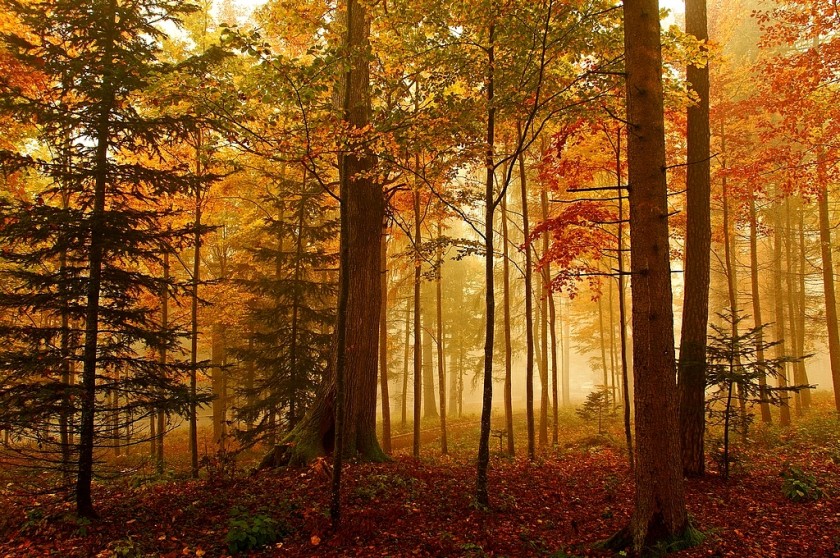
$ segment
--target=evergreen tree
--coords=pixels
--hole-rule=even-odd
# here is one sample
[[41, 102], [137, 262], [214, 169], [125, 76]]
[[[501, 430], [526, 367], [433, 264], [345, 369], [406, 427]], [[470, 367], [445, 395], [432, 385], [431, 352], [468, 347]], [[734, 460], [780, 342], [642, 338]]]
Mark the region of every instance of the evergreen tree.
[[274, 208], [275, 217], [265, 218], [261, 233], [266, 239], [251, 251], [257, 267], [252, 277], [241, 282], [254, 296], [247, 310], [248, 332], [245, 336], [246, 345], [235, 351], [250, 376], [243, 384], [244, 404], [236, 410], [238, 418], [252, 427], [240, 433], [248, 444], [264, 438], [273, 443], [279, 433], [287, 432], [297, 424], [312, 401], [315, 391], [328, 367], [331, 336], [334, 325], [335, 284], [328, 271], [336, 266], [337, 257], [326, 244], [334, 239], [337, 225], [335, 218], [324, 213], [326, 192], [304, 172], [299, 183], [289, 179], [281, 180], [281, 192], [263, 201]]
[[[97, 448], [120, 443], [128, 424], [147, 418], [156, 409], [183, 407], [188, 397], [179, 380], [180, 366], [155, 357], [164, 349], [174, 350], [180, 332], [160, 326], [156, 301], [164, 286], [175, 295], [180, 285], [160, 277], [163, 252], [172, 251], [188, 231], [164, 224], [171, 214], [169, 197], [196, 188], [189, 170], [163, 157], [160, 146], [189, 132], [194, 120], [186, 116], [173, 117], [155, 111], [155, 100], [143, 97], [144, 90], [175, 68], [159, 62], [160, 25], [194, 9], [176, 0], [141, 0], [127, 4], [111, 0], [47, 0], [32, 2], [3, 1], [3, 8], [21, 21], [20, 32], [1, 37], [6, 49], [20, 64], [41, 75], [41, 86], [35, 95], [10, 81], [0, 83], [0, 108], [18, 120], [34, 124], [43, 152], [33, 153], [30, 146], [0, 154], [5, 173], [19, 172], [34, 191], [23, 199], [3, 199], [0, 227], [5, 265], [1, 303], [11, 317], [1, 333], [14, 343], [4, 343], [0, 384], [4, 422], [17, 416], [20, 436], [49, 437], [58, 429], [64, 466], [70, 463], [69, 449], [75, 454], [75, 495], [78, 514], [95, 518], [91, 489]], [[78, 433], [70, 445], [70, 423]], [[27, 419], [34, 409], [38, 421]]]

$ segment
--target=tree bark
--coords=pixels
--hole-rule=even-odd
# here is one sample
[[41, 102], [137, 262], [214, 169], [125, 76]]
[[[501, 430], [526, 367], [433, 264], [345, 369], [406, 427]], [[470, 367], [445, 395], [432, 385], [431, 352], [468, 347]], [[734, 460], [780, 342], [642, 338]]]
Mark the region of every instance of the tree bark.
[[387, 226], [383, 223], [381, 249], [381, 295], [382, 300], [380, 312], [379, 337], [379, 371], [381, 404], [383, 449], [386, 454], [390, 454], [392, 450], [391, 445], [391, 430], [390, 407], [388, 363], [387, 306], [388, 281]]
[[[755, 193], [751, 190], [750, 195], [749, 217], [750, 239], [750, 257], [752, 304], [753, 308], [754, 325], [757, 329], [756, 344], [756, 360], [759, 367], [765, 361], [764, 354], [763, 331], [760, 327], [763, 323], [759, 286], [758, 251], [757, 242], [757, 214], [755, 204]], [[763, 423], [769, 424], [773, 421], [770, 411], [769, 396], [767, 389], [766, 377], [763, 372], [759, 378], [760, 392], [760, 410]]]
[[680, 453], [672, 304], [668, 236], [661, 50], [658, 2], [654, 0], [626, 0], [624, 4], [626, 77], [630, 200], [633, 346], [636, 431], [635, 504], [631, 524], [633, 548], [638, 554], [660, 542], [683, 537], [688, 527]]
[[[687, 112], [687, 214], [685, 260], [685, 281], [678, 372], [679, 377], [680, 427], [683, 471], [687, 476], [700, 476], [704, 474], [705, 391], [706, 345], [709, 307], [708, 302], [710, 278], [711, 227], [710, 222], [710, 140], [709, 117], [709, 65], [696, 66], [690, 64], [687, 69], [688, 84], [698, 97], [698, 103], [690, 105]], [[686, 32], [700, 41], [708, 41], [706, 0], [686, 0]]]
[[505, 411], [505, 421], [507, 436], [507, 452], [509, 456], [515, 456], [513, 425], [512, 394], [512, 352], [510, 306], [510, 281], [509, 242], [507, 208], [507, 194], [501, 200], [502, 242], [503, 288], [503, 328], [505, 359], [504, 407]]
[[[534, 405], [534, 345], [533, 322], [532, 256], [532, 251], [528, 242], [530, 234], [527, 189], [524, 166], [523, 154], [519, 153], [518, 159], [520, 172], [520, 181], [523, 233], [525, 241], [524, 284], [525, 293], [526, 365], [526, 409], [527, 431], [527, 450], [529, 459], [535, 460], [535, 428]], [[518, 122], [518, 134], [521, 138], [520, 126]]]
[[[77, 514], [82, 517], [93, 518], [98, 517], [93, 506], [91, 490], [94, 460], [93, 456], [95, 432], [96, 398], [96, 380], [100, 293], [104, 252], [104, 226], [106, 199], [106, 190], [108, 182], [108, 156], [111, 125], [111, 113], [115, 100], [114, 85], [106, 78], [101, 89], [101, 107], [96, 126], [95, 168], [93, 200], [90, 217], [90, 239], [88, 255], [88, 281], [86, 294], [85, 323], [80, 399], [80, 419], [78, 472], [76, 482], [76, 504]], [[106, 4], [107, 12], [101, 15], [108, 20], [106, 28], [103, 60], [109, 60], [115, 47], [116, 1], [111, 0]]]
[[[441, 451], [444, 456], [448, 454], [446, 418], [446, 394], [445, 371], [444, 348], [444, 335], [442, 311], [442, 266], [443, 262], [442, 253], [442, 249], [438, 245], [436, 256], [436, 272], [435, 276], [436, 288], [436, 320], [437, 342], [437, 360], [438, 382], [440, 412], [441, 444]], [[437, 219], [437, 237], [440, 242], [441, 236], [441, 219]]]
[[[337, 330], [344, 331], [346, 350], [336, 352], [346, 362], [343, 432], [343, 456], [353, 456], [366, 461], [382, 461], [387, 459], [380, 447], [376, 434], [377, 373], [381, 288], [381, 230], [384, 217], [385, 201], [381, 187], [374, 179], [377, 160], [366, 143], [345, 153], [340, 166], [343, 184], [342, 203], [345, 207], [346, 231], [346, 266], [342, 268], [343, 280], [347, 282], [346, 327]], [[320, 455], [333, 454], [335, 449], [337, 373], [337, 363], [334, 372], [325, 382], [315, 404], [286, 438], [286, 442], [263, 460], [267, 465], [283, 463], [303, 464]], [[352, 129], [361, 130], [370, 124], [371, 104], [369, 86], [370, 25], [365, 6], [356, 0], [347, 0], [347, 51], [350, 57], [349, 70], [345, 79], [345, 118]]]
[[840, 414], [840, 332], [838, 328], [838, 315], [837, 311], [831, 238], [831, 229], [828, 204], [828, 191], [825, 177], [824, 164], [821, 153], [818, 158], [820, 181], [820, 193], [818, 205], [822, 271], [823, 279], [823, 291], [825, 300], [826, 324], [828, 339], [830, 365], [834, 394], [835, 410]]
[[494, 241], [493, 237], [494, 203], [494, 179], [495, 109], [494, 93], [495, 37], [495, 24], [491, 23], [488, 30], [488, 36], [486, 76], [486, 94], [487, 108], [485, 165], [486, 169], [485, 190], [485, 224], [484, 237], [485, 259], [485, 334], [482, 406], [476, 482], [476, 499], [479, 506], [489, 507], [487, 476], [489, 464], [489, 443], [492, 407], [493, 364], [495, 321], [494, 274]]
[[[773, 277], [775, 295], [774, 299], [775, 307], [775, 322], [774, 329], [778, 343], [776, 347], [776, 355], [779, 359], [786, 357], [785, 338], [784, 293], [782, 279], [782, 234], [781, 205], [780, 202], [774, 210], [774, 253], [773, 262], [774, 266]], [[787, 392], [783, 391], [779, 394], [781, 399], [780, 410], [780, 425], [784, 427], [790, 426], [791, 419]], [[783, 363], [778, 378], [778, 387], [783, 388], [788, 387], [787, 363]]]
[[[559, 408], [558, 371], [556, 340], [556, 313], [553, 293], [551, 289], [551, 272], [550, 263], [546, 262], [543, 268], [543, 295], [547, 301], [548, 311], [547, 325], [550, 338], [551, 376], [552, 418], [552, 443], [555, 447], [559, 442]], [[542, 182], [541, 195], [541, 206], [543, 223], [548, 220], [548, 199], [546, 185]], [[543, 255], [548, 254], [549, 236], [547, 231], [542, 234]]]

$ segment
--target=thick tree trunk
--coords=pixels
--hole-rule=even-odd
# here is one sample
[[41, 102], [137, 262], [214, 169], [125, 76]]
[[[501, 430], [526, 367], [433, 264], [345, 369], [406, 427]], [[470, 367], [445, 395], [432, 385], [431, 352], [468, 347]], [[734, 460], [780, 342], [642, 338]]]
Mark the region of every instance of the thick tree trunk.
[[631, 523], [633, 548], [638, 554], [660, 542], [683, 537], [688, 527], [680, 454], [672, 305], [668, 236], [661, 50], [658, 2], [654, 0], [626, 0], [624, 4], [627, 108], [630, 209], [634, 380], [636, 415], [635, 505]]
[[505, 359], [504, 405], [505, 413], [505, 426], [507, 434], [507, 452], [509, 456], [515, 456], [513, 425], [512, 394], [512, 352], [510, 306], [510, 275], [508, 221], [507, 212], [507, 194], [501, 198], [503, 280], [503, 328]]
[[381, 302], [379, 332], [379, 371], [381, 403], [383, 448], [386, 454], [390, 454], [392, 450], [391, 445], [391, 428], [388, 363], [387, 307], [388, 279], [387, 228], [383, 223], [381, 249]]
[[[700, 66], [688, 65], [687, 76], [690, 87], [698, 95], [698, 103], [690, 105], [687, 112], [687, 215], [685, 261], [685, 281], [678, 372], [679, 377], [680, 427], [683, 471], [688, 476], [700, 476], [704, 474], [705, 389], [706, 345], [709, 307], [711, 226], [710, 221], [710, 141], [709, 118], [709, 70], [707, 65]], [[686, 0], [686, 32], [700, 41], [708, 41], [706, 0]]]
[[[750, 235], [750, 253], [751, 285], [754, 326], [758, 328], [763, 324], [759, 285], [758, 253], [757, 242], [757, 216], [754, 191], [750, 191], [749, 219]], [[766, 377], [762, 371], [759, 381], [761, 397], [760, 408], [762, 423], [769, 424], [773, 421], [770, 411], [769, 396], [767, 389]], [[763, 329], [758, 329], [756, 339], [756, 363], [760, 365], [765, 361], [764, 354]]]
[[[346, 267], [341, 269], [348, 286], [346, 305], [345, 350], [337, 354], [344, 359], [345, 390], [342, 437], [344, 455], [371, 461], [386, 460], [376, 437], [377, 368], [381, 295], [381, 230], [384, 217], [385, 201], [381, 187], [374, 179], [377, 159], [364, 145], [357, 150], [346, 153], [342, 158], [342, 182], [345, 186], [342, 196], [346, 221]], [[263, 459], [268, 465], [285, 462], [303, 464], [320, 455], [332, 454], [335, 442], [336, 376], [335, 372], [322, 386], [319, 396], [304, 418], [286, 438], [286, 442]], [[346, 118], [353, 129], [363, 129], [369, 124], [371, 110], [369, 90], [369, 38], [370, 27], [365, 7], [356, 0], [348, 0], [348, 33], [350, 60], [345, 92]]]

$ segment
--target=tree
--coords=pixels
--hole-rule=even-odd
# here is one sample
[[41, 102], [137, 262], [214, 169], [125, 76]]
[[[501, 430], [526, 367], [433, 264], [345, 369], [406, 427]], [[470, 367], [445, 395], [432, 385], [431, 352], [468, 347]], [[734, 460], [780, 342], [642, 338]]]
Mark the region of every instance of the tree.
[[673, 323], [668, 236], [661, 47], [657, 0], [629, 0], [624, 4], [629, 184], [631, 251], [634, 392], [636, 427], [635, 505], [629, 529], [615, 536], [610, 543], [619, 546], [631, 545], [634, 552], [641, 553], [661, 542], [684, 538], [689, 527], [686, 510], [680, 458], [673, 330]]
[[[713, 331], [709, 338], [707, 353], [707, 386], [717, 388], [706, 404], [711, 417], [722, 418], [724, 427], [724, 479], [729, 477], [729, 436], [731, 420], [737, 411], [733, 410], [733, 394], [736, 389], [740, 397], [751, 403], [764, 403], [772, 405], [780, 405], [786, 392], [795, 392], [808, 387], [801, 385], [788, 386], [781, 388], [767, 388], [761, 381], [767, 377], [776, 378], [785, 373], [786, 362], [794, 362], [800, 359], [787, 356], [776, 358], [764, 358], [764, 352], [780, 343], [777, 341], [766, 341], [763, 331], [768, 324], [762, 324], [739, 333], [738, 323], [746, 318], [737, 315], [729, 308], [726, 312], [717, 314], [725, 325], [710, 324]], [[719, 411], [714, 407], [717, 402], [723, 402], [723, 410]], [[747, 417], [740, 417], [744, 422]]]
[[[34, 200], [6, 207], [17, 216], [5, 217], [6, 232], [15, 236], [24, 256], [22, 273], [32, 279], [26, 260], [39, 250], [44, 261], [61, 261], [59, 297], [78, 326], [80, 345], [65, 346], [59, 353], [81, 364], [80, 382], [71, 388], [78, 401], [78, 459], [75, 484], [76, 508], [80, 516], [96, 517], [91, 491], [96, 449], [104, 440], [116, 444], [125, 422], [134, 422], [138, 415], [124, 414], [113, 396], [108, 404], [102, 393], [119, 390], [132, 408], [145, 409], [144, 420], [156, 408], [181, 408], [187, 396], [169, 365], [137, 354], [134, 348], [142, 344], [157, 351], [174, 347], [179, 335], [171, 328], [163, 335], [153, 308], [137, 303], [145, 292], [155, 301], [164, 281], [146, 270], [161, 263], [161, 245], [173, 246], [187, 231], [161, 225], [168, 212], [167, 197], [192, 187], [192, 176], [173, 161], [161, 160], [160, 145], [189, 131], [193, 119], [168, 117], [155, 111], [153, 102], [143, 99], [142, 92], [173, 69], [158, 59], [160, 31], [155, 24], [166, 20], [178, 24], [178, 17], [194, 8], [179, 2], [150, 0], [121, 5], [112, 0], [86, 2], [48, 1], [32, 3], [6, 2], [4, 8], [16, 14], [23, 26], [19, 34], [6, 34], [3, 39], [15, 59], [44, 75], [45, 91], [35, 97], [12, 85], [3, 89], [3, 100], [19, 119], [37, 121], [42, 142], [70, 156], [69, 166], [19, 153], [4, 152], [3, 163], [8, 169], [32, 169], [60, 187], [47, 186]], [[30, 282], [26, 288], [37, 297], [50, 296], [57, 283]], [[52, 205], [62, 187], [66, 197], [56, 208]], [[19, 243], [28, 236], [37, 242], [25, 247]], [[66, 371], [61, 392], [68, 392]], [[173, 291], [177, 286], [172, 280], [167, 284]]]
[[[705, 371], [705, 348], [707, 332], [710, 267], [711, 228], [710, 223], [710, 142], [709, 119], [709, 71], [707, 63], [690, 63], [687, 70], [688, 84], [697, 96], [697, 102], [688, 107], [687, 140], [687, 214], [685, 260], [685, 282], [678, 371], [679, 375], [680, 427], [683, 469], [686, 474], [694, 476], [703, 474], [705, 461], [703, 447], [705, 427], [704, 421]], [[686, 31], [702, 44], [708, 40], [706, 0], [686, 0]]]

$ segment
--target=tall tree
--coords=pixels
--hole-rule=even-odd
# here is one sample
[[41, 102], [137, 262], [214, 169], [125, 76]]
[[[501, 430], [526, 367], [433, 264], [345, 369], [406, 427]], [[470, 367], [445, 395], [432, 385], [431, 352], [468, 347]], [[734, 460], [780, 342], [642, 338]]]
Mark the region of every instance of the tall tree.
[[629, 531], [631, 548], [639, 555], [660, 542], [684, 537], [689, 527], [685, 504], [679, 439], [669, 253], [661, 48], [658, 0], [628, 0], [624, 5], [624, 31], [628, 134], [629, 197], [630, 209], [634, 384], [636, 427], [635, 503]]
[[[697, 102], [690, 105], [687, 112], [687, 213], [685, 257], [685, 283], [678, 371], [679, 377], [680, 428], [683, 470], [687, 475], [698, 476], [704, 474], [705, 390], [705, 360], [709, 302], [711, 226], [710, 221], [710, 141], [709, 118], [709, 68], [705, 62], [691, 62], [687, 69], [688, 84], [697, 96]], [[686, 0], [686, 32], [701, 43], [703, 50], [708, 39], [706, 0]]]

